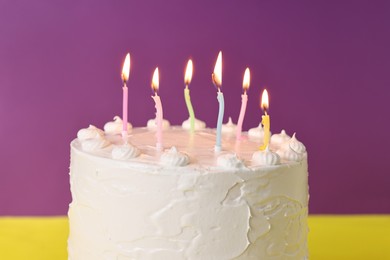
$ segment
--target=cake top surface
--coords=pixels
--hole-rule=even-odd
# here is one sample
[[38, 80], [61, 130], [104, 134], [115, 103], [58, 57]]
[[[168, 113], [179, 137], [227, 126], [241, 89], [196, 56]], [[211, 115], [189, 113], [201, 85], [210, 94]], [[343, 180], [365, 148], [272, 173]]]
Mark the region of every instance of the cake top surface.
[[232, 169], [249, 170], [253, 168], [287, 166], [302, 161], [306, 156], [306, 150], [303, 144], [296, 139], [294, 134], [292, 138], [286, 134], [284, 130], [279, 134], [274, 134], [271, 138], [271, 143], [265, 151], [260, 151], [259, 148], [262, 144], [261, 131], [261, 126], [254, 129], [255, 135], [244, 133], [239, 141], [234, 134], [229, 132], [222, 135], [222, 152], [214, 152], [215, 138], [215, 129], [206, 128], [192, 132], [179, 126], [167, 127], [163, 132], [163, 145], [161, 149], [156, 148], [156, 130], [149, 127], [133, 128], [128, 131], [127, 142], [120, 134], [120, 127], [116, 133], [111, 125], [108, 132], [106, 126], [104, 131], [92, 126], [78, 131], [78, 138], [73, 141], [71, 146], [80, 152], [99, 158], [103, 158], [120, 163], [132, 163], [132, 165], [176, 167], [190, 167], [194, 168], [205, 167], [209, 170], [221, 170]]

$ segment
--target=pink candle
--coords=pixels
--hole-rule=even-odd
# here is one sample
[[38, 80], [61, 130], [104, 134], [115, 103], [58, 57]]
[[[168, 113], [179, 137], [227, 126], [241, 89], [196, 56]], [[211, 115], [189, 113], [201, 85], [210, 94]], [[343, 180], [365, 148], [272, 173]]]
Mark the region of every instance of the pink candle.
[[157, 143], [156, 146], [158, 150], [162, 150], [162, 132], [163, 116], [163, 112], [161, 100], [157, 93], [157, 91], [159, 87], [159, 79], [158, 68], [156, 68], [153, 75], [152, 84], [152, 90], [153, 88], [155, 94], [152, 97], [155, 103], [156, 113], [156, 117], [157, 131], [156, 135], [157, 139]]
[[128, 89], [126, 85], [126, 82], [124, 82], [123, 91], [123, 114], [122, 112], [123, 116], [123, 120], [122, 137], [125, 138], [127, 137], [128, 129], [127, 130], [128, 118]]
[[243, 83], [244, 94], [241, 95], [242, 99], [241, 107], [238, 121], [237, 126], [236, 134], [236, 138], [237, 140], [241, 140], [242, 126], [244, 118], [247, 105], [247, 102], [248, 98], [246, 93], [249, 87], [250, 83], [250, 73], [249, 68], [246, 68], [244, 76]]
[[123, 101], [122, 120], [123, 121], [122, 136], [123, 138], [127, 139], [128, 127], [128, 89], [126, 84], [128, 80], [130, 71], [130, 56], [129, 52], [126, 56], [122, 71], [123, 91]]

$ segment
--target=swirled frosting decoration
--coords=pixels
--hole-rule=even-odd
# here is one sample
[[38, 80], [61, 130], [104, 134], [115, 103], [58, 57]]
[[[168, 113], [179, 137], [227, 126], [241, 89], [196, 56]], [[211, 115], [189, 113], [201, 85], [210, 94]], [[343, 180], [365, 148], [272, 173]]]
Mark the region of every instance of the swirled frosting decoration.
[[[201, 130], [206, 128], [206, 124], [205, 122], [195, 118], [194, 121], [195, 124], [194, 127], [195, 130]], [[190, 119], [186, 119], [188, 120], [183, 121], [182, 126], [183, 129], [190, 130], [191, 126], [190, 121]]]
[[89, 139], [98, 138], [104, 137], [104, 132], [93, 125], [89, 125], [89, 127], [87, 128], [80, 129], [77, 134], [77, 138], [82, 141]]
[[171, 166], [186, 166], [189, 162], [189, 157], [187, 154], [180, 152], [174, 146], [167, 150], [161, 155], [160, 159], [160, 163], [164, 165]]
[[264, 136], [264, 131], [261, 123], [259, 123], [258, 127], [249, 129], [248, 134], [249, 137], [258, 139], [262, 139]]
[[271, 137], [271, 143], [273, 146], [274, 147], [280, 148], [282, 144], [283, 144], [290, 140], [291, 138], [286, 132], [283, 128], [279, 134], [273, 134]]
[[236, 126], [237, 128], [236, 124], [234, 124], [231, 117], [230, 116], [227, 123], [222, 125], [222, 133], [227, 134], [232, 134], [236, 132]]
[[280, 156], [276, 153], [272, 152], [269, 148], [269, 146], [268, 145], [264, 151], [258, 151], [253, 154], [252, 158], [252, 162], [254, 162], [254, 164], [270, 166], [272, 165], [276, 165], [280, 164]]
[[306, 150], [305, 146], [301, 142], [297, 140], [295, 132], [294, 134], [290, 140], [284, 143], [281, 147], [277, 152], [281, 158], [287, 161], [291, 161], [300, 162], [306, 155]]
[[236, 154], [230, 153], [226, 153], [228, 154], [223, 154], [218, 157], [217, 160], [217, 165], [224, 168], [237, 169], [239, 169], [246, 168], [244, 163]]
[[136, 147], [128, 143], [126, 143], [122, 145], [114, 146], [114, 147], [111, 154], [113, 159], [121, 160], [125, 160], [137, 157], [140, 155], [140, 150]]
[[[118, 116], [115, 116], [113, 120], [115, 121], [113, 121], [107, 122], [104, 126], [104, 132], [107, 134], [111, 135], [122, 134], [123, 123], [122, 119]], [[127, 127], [128, 133], [130, 133], [132, 129], [132, 125], [129, 123], [127, 123]]]
[[[147, 128], [151, 130], [153, 129], [157, 129], [156, 121], [155, 119], [151, 119], [149, 120], [148, 120], [147, 124]], [[162, 129], [164, 130], [168, 130], [170, 127], [170, 122], [168, 120], [164, 119], [163, 120], [162, 125]]]

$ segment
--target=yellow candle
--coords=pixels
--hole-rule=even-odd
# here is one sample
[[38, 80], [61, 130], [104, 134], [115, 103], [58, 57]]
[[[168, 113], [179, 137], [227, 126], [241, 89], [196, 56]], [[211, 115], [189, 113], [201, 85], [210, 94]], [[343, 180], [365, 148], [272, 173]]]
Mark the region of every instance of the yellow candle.
[[270, 117], [267, 113], [267, 111], [269, 107], [269, 102], [268, 93], [266, 89], [264, 89], [262, 96], [261, 102], [261, 106], [264, 111], [265, 115], [262, 116], [262, 120], [261, 122], [263, 126], [264, 131], [264, 135], [263, 144], [260, 148], [260, 150], [265, 150], [268, 145], [269, 145], [270, 137]]

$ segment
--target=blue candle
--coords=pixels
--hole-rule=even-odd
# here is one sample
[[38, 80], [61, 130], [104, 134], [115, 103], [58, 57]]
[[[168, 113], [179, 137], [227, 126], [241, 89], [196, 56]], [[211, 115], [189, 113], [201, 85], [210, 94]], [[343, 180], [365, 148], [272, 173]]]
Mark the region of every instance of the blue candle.
[[223, 93], [219, 90], [218, 89], [217, 99], [219, 103], [219, 110], [217, 124], [216, 142], [215, 151], [217, 151], [217, 152], [221, 151], [221, 136], [222, 126], [224, 111], [224, 98]]
[[222, 83], [222, 52], [220, 51], [218, 55], [217, 61], [214, 69], [214, 73], [212, 75], [212, 80], [214, 85], [218, 90], [217, 98], [219, 105], [219, 110], [217, 122], [216, 137], [216, 141], [215, 150], [216, 152], [220, 152], [222, 148], [221, 142], [222, 128], [222, 124], [224, 112], [224, 99], [223, 94], [220, 89], [221, 89]]

